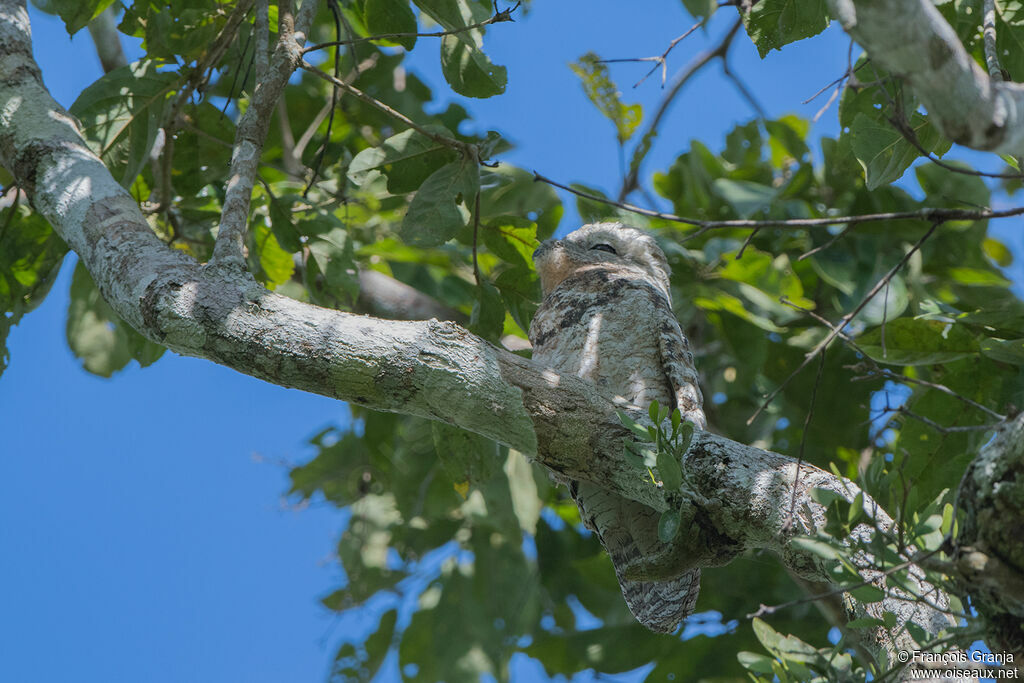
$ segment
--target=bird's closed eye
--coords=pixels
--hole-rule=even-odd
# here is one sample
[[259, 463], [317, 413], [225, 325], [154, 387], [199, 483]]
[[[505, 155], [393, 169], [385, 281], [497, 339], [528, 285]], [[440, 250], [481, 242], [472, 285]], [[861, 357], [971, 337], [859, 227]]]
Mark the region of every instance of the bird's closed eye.
[[617, 254], [617, 252], [611, 245], [603, 243], [593, 245], [590, 250], [598, 250], [605, 251], [612, 254]]

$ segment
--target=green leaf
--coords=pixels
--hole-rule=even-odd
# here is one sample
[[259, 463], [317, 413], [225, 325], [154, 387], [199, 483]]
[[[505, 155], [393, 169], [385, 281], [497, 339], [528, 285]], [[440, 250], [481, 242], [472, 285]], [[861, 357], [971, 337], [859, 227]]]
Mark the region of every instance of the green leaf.
[[630, 139], [641, 121], [642, 109], [639, 104], [627, 105], [621, 101], [621, 94], [610, 76], [607, 65], [601, 62], [599, 56], [592, 52], [586, 54], [570, 67], [581, 80], [585, 94], [604, 116], [614, 124], [618, 140], [620, 144]]
[[769, 143], [772, 153], [772, 162], [775, 167], [782, 168], [787, 158], [797, 162], [801, 162], [806, 158], [810, 151], [805, 141], [810, 127], [810, 122], [793, 115], [785, 115], [776, 120], [765, 121], [764, 125], [769, 134]]
[[502, 162], [497, 168], [484, 170], [481, 174], [481, 220], [485, 222], [500, 216], [525, 216], [537, 224], [536, 239], [541, 240], [548, 239], [555, 231], [563, 212], [561, 201], [552, 187], [545, 183], [535, 182], [532, 174]]
[[501, 216], [486, 222], [481, 227], [482, 240], [486, 247], [505, 261], [528, 269], [532, 261], [532, 254], [539, 245], [537, 238], [537, 224], [530, 220], [514, 216]]
[[111, 71], [83, 90], [69, 111], [81, 121], [83, 136], [123, 187], [130, 187], [147, 162], [156, 137], [161, 127], [168, 98], [180, 79], [176, 73], [158, 71], [158, 63], [152, 60], [144, 60]]
[[[904, 172], [920, 155], [918, 149], [912, 145], [891, 125], [876, 120], [859, 112], [850, 126], [853, 150], [865, 173], [867, 189], [873, 190], [898, 180]], [[923, 149], [940, 156], [949, 149], [950, 143], [942, 138], [926, 118], [915, 113], [909, 123]]]
[[[413, 129], [409, 129], [385, 139], [378, 147], [364, 149], [354, 157], [347, 170], [347, 176], [355, 185], [360, 186], [373, 177], [370, 172], [377, 171], [386, 176], [388, 189], [393, 194], [402, 194], [416, 190], [432, 174], [456, 157], [454, 151]], [[427, 126], [428, 130], [448, 138], [452, 137], [450, 132], [439, 126]]]
[[380, 618], [377, 630], [368, 636], [362, 645], [362, 652], [351, 643], [346, 643], [339, 648], [331, 668], [330, 680], [350, 680], [371, 681], [380, 668], [391, 646], [398, 614], [393, 608], [384, 613]]
[[6, 367], [9, 355], [5, 342], [10, 328], [18, 323], [23, 315], [33, 310], [45, 299], [57, 275], [67, 249], [66, 245], [43, 217], [32, 211], [29, 206], [19, 203], [0, 213], [0, 375]]
[[621, 423], [637, 437], [644, 441], [649, 441], [649, 435], [646, 427], [641, 425], [635, 421], [623, 411], [616, 411]]
[[457, 203], [463, 192], [465, 187], [471, 184], [468, 178], [472, 175], [477, 176], [477, 165], [463, 162], [451, 162], [432, 173], [420, 187], [410, 204], [400, 229], [400, 235], [407, 244], [426, 247], [438, 246], [452, 238], [459, 229], [465, 226], [466, 221]]
[[816, 35], [824, 30], [829, 24], [826, 1], [822, 0], [762, 0], [752, 6], [749, 12], [743, 15], [744, 24], [747, 32], [763, 59], [770, 51], [795, 41]]
[[252, 269], [256, 275], [269, 289], [274, 290], [280, 285], [290, 280], [295, 270], [295, 264], [291, 253], [282, 249], [271, 229], [262, 222], [257, 222], [252, 225], [247, 237], [249, 244], [249, 255], [250, 261], [255, 261], [256, 267]]
[[58, 15], [64, 22], [69, 35], [73, 35], [83, 28], [109, 6], [113, 4], [113, 0], [32, 0], [33, 4], [42, 11], [51, 14]]
[[711, 188], [716, 194], [729, 204], [740, 218], [747, 218], [770, 207], [777, 197], [777, 190], [772, 187], [749, 181], [720, 178], [712, 181]]
[[320, 273], [324, 275], [324, 282], [336, 299], [346, 299], [349, 304], [354, 302], [359, 292], [359, 284], [357, 267], [355, 262], [353, 246], [346, 230], [341, 227], [334, 227], [308, 242], [310, 253]]
[[773, 673], [773, 664], [775, 660], [762, 654], [745, 651], [737, 652], [737, 660], [747, 670], [757, 673], [766, 674], [772, 677]]
[[680, 456], [686, 453], [691, 445], [694, 433], [694, 424], [687, 422], [681, 425], [679, 429], [679, 448], [678, 448]]
[[660, 423], [659, 416], [659, 407], [657, 401], [652, 401], [648, 409], [648, 415], [651, 421], [656, 424]]
[[468, 97], [485, 98], [503, 93], [507, 84], [507, 69], [503, 66], [493, 64], [490, 60], [478, 47], [469, 45], [457, 35], [447, 35], [442, 38], [441, 47], [441, 65], [444, 76], [455, 92]]
[[712, 16], [715, 12], [718, 6], [716, 0], [682, 0], [684, 6], [689, 13], [695, 18], [701, 19]]
[[839, 552], [835, 547], [828, 543], [818, 539], [806, 537], [795, 537], [790, 541], [790, 545], [800, 551], [809, 553], [826, 560], [838, 560], [840, 556]]
[[986, 338], [981, 340], [980, 345], [981, 352], [986, 356], [1000, 362], [1016, 365], [1024, 365], [1024, 339], [1004, 340], [1000, 339]]
[[980, 350], [978, 341], [964, 326], [933, 320], [899, 318], [872, 330], [858, 338], [857, 343], [870, 357], [879, 362], [897, 365], [925, 365], [948, 362], [977, 354]]
[[290, 209], [290, 205], [281, 198], [269, 197], [269, 216], [271, 229], [280, 246], [291, 253], [301, 251], [303, 244], [297, 231]]
[[[367, 29], [371, 35], [376, 35], [396, 33], [416, 33], [418, 28], [416, 18], [409, 6], [407, 0], [366, 0], [363, 11]], [[398, 38], [381, 40], [383, 44], [401, 45], [407, 50], [412, 50], [416, 41], [416, 35]]]
[[670, 543], [676, 536], [680, 530], [682, 518], [679, 509], [672, 508], [662, 513], [659, 519], [658, 526], [658, 534], [659, 540], [664, 543]]
[[510, 450], [503, 469], [507, 478], [513, 511], [519, 523], [520, 528], [527, 533], [535, 536], [537, 532], [537, 525], [543, 505], [543, 501], [538, 491], [537, 480], [534, 476], [534, 466], [527, 457], [515, 450]]
[[[915, 174], [929, 204], [940, 206], [972, 206], [981, 207], [990, 205], [991, 193], [982, 178], [968, 173], [958, 173], [934, 164], [923, 164], [915, 169]], [[970, 165], [952, 160], [943, 163], [968, 172], [972, 171]]]
[[993, 260], [996, 264], [1002, 267], [1007, 267], [1013, 264], [1013, 257], [1012, 252], [1008, 249], [1004, 243], [992, 237], [985, 237], [982, 242], [982, 248], [986, 256]]
[[470, 331], [492, 342], [497, 342], [501, 336], [505, 315], [505, 306], [499, 290], [489, 282], [482, 280], [480, 284], [476, 289], [476, 295], [472, 310], [469, 326]]
[[[414, 4], [443, 27], [447, 31], [456, 31], [464, 28], [469, 24], [481, 22], [489, 17], [489, 8], [482, 3], [475, 0], [414, 0]], [[460, 31], [454, 35], [468, 46], [480, 47], [482, 31], [478, 29], [471, 31]]]
[[103, 299], [86, 268], [79, 261], [73, 274], [66, 329], [68, 343], [75, 355], [82, 360], [86, 370], [100, 376], [109, 377], [115, 372], [122, 369], [134, 358], [143, 368], [156, 361], [164, 352], [165, 348], [146, 339], [119, 318], [113, 310]]
[[500, 468], [499, 448], [496, 443], [481, 436], [453, 426], [438, 422], [432, 422], [431, 426], [435, 451], [452, 481], [457, 482], [467, 482], [471, 485], [478, 486], [490, 480]]
[[680, 487], [682, 483], [682, 473], [680, 465], [671, 452], [659, 448], [656, 462], [659, 475], [667, 491], [677, 491]]
[[850, 594], [857, 600], [862, 603], [868, 604], [882, 601], [885, 596], [885, 591], [873, 585], [868, 584], [849, 590]]
[[1011, 285], [1011, 282], [993, 270], [988, 269], [965, 267], [952, 267], [947, 271], [951, 278], [957, 283], [968, 286], [991, 287], [1007, 287]]

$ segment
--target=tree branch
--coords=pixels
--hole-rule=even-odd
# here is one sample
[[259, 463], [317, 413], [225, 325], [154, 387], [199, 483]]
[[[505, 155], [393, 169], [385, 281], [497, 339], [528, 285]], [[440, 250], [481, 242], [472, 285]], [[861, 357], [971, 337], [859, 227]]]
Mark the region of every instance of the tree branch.
[[682, 241], [690, 240], [709, 231], [719, 229], [748, 228], [757, 229], [766, 227], [801, 228], [826, 227], [871, 222], [901, 220], [917, 220], [942, 223], [957, 220], [982, 220], [1015, 216], [1024, 214], [1024, 206], [1001, 210], [983, 209], [972, 210], [955, 208], [930, 208], [910, 211], [838, 216], [829, 216], [816, 218], [776, 219], [738, 219], [714, 221], [688, 217], [647, 209], [626, 203], [612, 200], [565, 185], [534, 171], [534, 181], [545, 183], [586, 199], [616, 207], [635, 214], [693, 226], [700, 229], [683, 237]]
[[115, 22], [113, 7], [109, 7], [88, 24], [88, 29], [94, 44], [104, 72], [108, 73], [116, 68], [127, 65], [127, 60], [125, 56]]
[[[244, 240], [247, 229], [249, 206], [263, 146], [267, 134], [274, 109], [288, 80], [301, 61], [301, 47], [312, 23], [318, 0], [305, 0], [293, 25], [290, 13], [281, 8], [278, 42], [266, 71], [266, 78], [257, 83], [248, 108], [239, 121], [219, 228], [210, 265], [244, 268]], [[257, 52], [262, 41], [257, 40]], [[257, 62], [261, 67], [260, 59], [257, 54]]]
[[968, 54], [953, 30], [929, 0], [829, 0], [830, 11], [854, 39], [867, 50], [873, 60], [905, 81], [921, 100], [938, 129], [953, 142], [975, 149], [1019, 156], [1024, 152], [1024, 85], [993, 80]]

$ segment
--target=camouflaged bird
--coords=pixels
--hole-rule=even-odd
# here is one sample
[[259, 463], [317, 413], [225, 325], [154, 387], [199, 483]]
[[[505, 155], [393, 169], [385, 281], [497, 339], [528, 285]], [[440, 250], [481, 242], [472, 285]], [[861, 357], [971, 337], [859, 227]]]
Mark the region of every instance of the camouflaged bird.
[[[529, 329], [534, 361], [561, 374], [575, 375], [594, 384], [609, 397], [619, 396], [645, 411], [653, 400], [661, 406], [679, 409], [683, 418], [703, 430], [706, 424], [697, 375], [689, 345], [672, 310], [667, 258], [651, 236], [639, 230], [617, 223], [596, 223], [581, 227], [563, 239], [544, 242], [533, 255], [544, 297]], [[570, 481], [568, 486], [585, 526], [595, 532], [610, 556], [627, 606], [638, 620], [653, 631], [671, 633], [693, 611], [699, 588], [699, 569], [690, 569], [655, 580], [632, 580], [625, 577], [632, 567], [672, 552], [658, 537], [658, 511], [610, 492], [590, 482]]]

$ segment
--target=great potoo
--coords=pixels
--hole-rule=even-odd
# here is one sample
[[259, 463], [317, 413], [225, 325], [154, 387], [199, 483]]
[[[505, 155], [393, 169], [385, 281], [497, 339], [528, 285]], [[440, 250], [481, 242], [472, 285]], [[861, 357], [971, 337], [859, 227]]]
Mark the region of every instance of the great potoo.
[[[585, 225], [565, 238], [543, 243], [533, 255], [544, 297], [529, 329], [534, 361], [559, 373], [577, 376], [596, 385], [610, 397], [621, 397], [644, 411], [655, 400], [662, 406], [679, 409], [683, 418], [702, 430], [706, 423], [692, 353], [672, 309], [667, 258], [652, 237], [639, 230], [615, 222]], [[625, 600], [634, 617], [653, 631], [672, 633], [693, 610], [699, 589], [699, 570], [686, 570], [658, 581], [634, 581], [624, 577], [629, 567], [670, 551], [658, 538], [659, 513], [649, 507], [614, 494], [591, 482], [569, 481], [569, 491], [576, 502], [585, 526], [595, 532], [610, 556]]]

